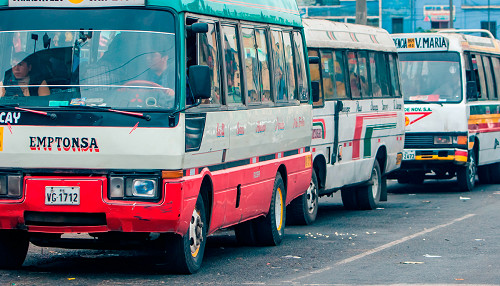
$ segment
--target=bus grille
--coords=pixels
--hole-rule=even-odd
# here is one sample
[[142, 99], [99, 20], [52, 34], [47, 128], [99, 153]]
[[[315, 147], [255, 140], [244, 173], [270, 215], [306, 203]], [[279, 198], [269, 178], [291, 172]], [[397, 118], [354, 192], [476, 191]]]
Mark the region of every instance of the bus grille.
[[432, 135], [421, 135], [405, 134], [405, 140], [404, 147], [407, 148], [430, 148], [434, 147], [434, 136]]

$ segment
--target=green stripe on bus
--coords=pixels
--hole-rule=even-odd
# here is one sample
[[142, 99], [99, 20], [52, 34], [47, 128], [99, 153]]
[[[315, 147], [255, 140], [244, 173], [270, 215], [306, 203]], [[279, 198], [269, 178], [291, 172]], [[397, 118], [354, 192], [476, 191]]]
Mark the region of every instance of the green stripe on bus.
[[386, 124], [381, 124], [369, 125], [367, 126], [364, 141], [364, 152], [363, 157], [366, 158], [371, 157], [371, 141], [373, 134], [373, 130], [378, 130], [395, 129], [397, 125], [396, 123], [390, 123]]

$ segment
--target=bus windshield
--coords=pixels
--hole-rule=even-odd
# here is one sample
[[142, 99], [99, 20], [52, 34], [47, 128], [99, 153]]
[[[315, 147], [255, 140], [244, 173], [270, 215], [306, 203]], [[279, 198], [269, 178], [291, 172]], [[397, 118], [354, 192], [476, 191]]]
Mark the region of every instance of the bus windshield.
[[[43, 17], [27, 27], [12, 27], [12, 31], [4, 28], [0, 32], [0, 45], [3, 49], [0, 58], [0, 104], [36, 107], [46, 107], [76, 105], [101, 106], [115, 108], [152, 109], [173, 109], [175, 105], [176, 86], [175, 81], [175, 39], [172, 14], [163, 11], [158, 13], [171, 16], [160, 21], [164, 23], [170, 19], [171, 30], [155, 30], [151, 23], [145, 26], [141, 18], [136, 16], [124, 19], [122, 24], [115, 20], [101, 25], [102, 20], [93, 22], [92, 10], [77, 11], [69, 10], [62, 14], [55, 9], [46, 11], [54, 17]], [[130, 9], [124, 9], [122, 14], [119, 10], [103, 10], [108, 12], [107, 18], [123, 18], [132, 14]], [[19, 17], [30, 17], [25, 10], [9, 11], [10, 13], [26, 14]], [[155, 22], [155, 16], [150, 21]], [[146, 26], [146, 30], [139, 30]], [[38, 27], [47, 28], [42, 30]]]
[[462, 88], [460, 72], [460, 58], [458, 53], [452, 53], [435, 52], [431, 53], [400, 53], [399, 57], [401, 68], [401, 80], [405, 103], [420, 102], [458, 103], [462, 100]]

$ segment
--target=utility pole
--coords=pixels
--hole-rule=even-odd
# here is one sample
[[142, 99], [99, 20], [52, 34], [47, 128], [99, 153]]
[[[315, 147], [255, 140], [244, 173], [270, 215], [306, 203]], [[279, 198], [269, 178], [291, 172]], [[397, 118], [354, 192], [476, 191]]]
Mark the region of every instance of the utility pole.
[[454, 27], [453, 24], [453, 0], [449, 0], [449, 9], [450, 13], [449, 16], [450, 14], [449, 24], [449, 28], [453, 28]]
[[356, 16], [355, 23], [358, 24], [366, 25], [367, 23], [367, 7], [366, 0], [356, 0]]

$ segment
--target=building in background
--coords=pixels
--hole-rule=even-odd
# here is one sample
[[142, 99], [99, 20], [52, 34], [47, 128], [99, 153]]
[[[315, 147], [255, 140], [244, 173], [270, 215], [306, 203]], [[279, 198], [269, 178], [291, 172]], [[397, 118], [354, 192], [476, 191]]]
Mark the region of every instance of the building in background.
[[[400, 33], [419, 32], [449, 28], [449, 0], [367, 0], [367, 11], [368, 25], [375, 26], [380, 26], [391, 33]], [[500, 0], [453, 0], [454, 28], [459, 29], [489, 29], [496, 38], [497, 36], [497, 28], [500, 23]], [[303, 17], [329, 19], [335, 21], [347, 22], [354, 23], [356, 12], [356, 0], [297, 0], [301, 12]]]

